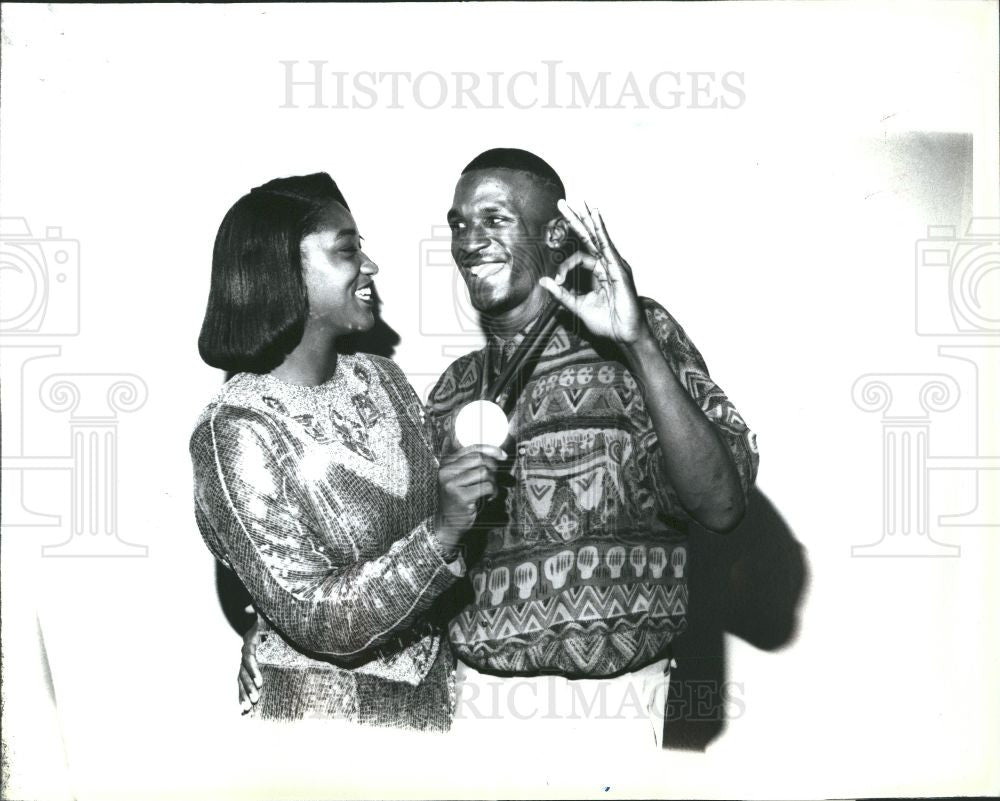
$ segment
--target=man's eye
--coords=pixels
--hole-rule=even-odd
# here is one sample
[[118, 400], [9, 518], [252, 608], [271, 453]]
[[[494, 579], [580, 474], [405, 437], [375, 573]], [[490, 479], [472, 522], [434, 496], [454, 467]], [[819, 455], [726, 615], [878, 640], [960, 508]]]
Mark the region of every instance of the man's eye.
[[449, 222], [449, 226], [452, 232], [456, 232], [464, 230], [466, 226], [463, 222], [453, 221]]
[[486, 223], [491, 226], [501, 225], [506, 222], [506, 218], [497, 216], [491, 216], [486, 219]]

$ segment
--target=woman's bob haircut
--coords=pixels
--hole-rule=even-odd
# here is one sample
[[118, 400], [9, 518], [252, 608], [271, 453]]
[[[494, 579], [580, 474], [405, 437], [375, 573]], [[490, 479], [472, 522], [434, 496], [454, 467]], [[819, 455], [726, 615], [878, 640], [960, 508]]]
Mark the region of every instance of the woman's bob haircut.
[[308, 311], [308, 300], [302, 272], [300, 245], [302, 238], [311, 233], [323, 210], [333, 201], [349, 208], [334, 180], [325, 172], [310, 175], [279, 178], [253, 189], [234, 204], [222, 220], [214, 245], [210, 292], [198, 344], [201, 357], [208, 365], [233, 373], [240, 372], [266, 373], [278, 366], [301, 340]]

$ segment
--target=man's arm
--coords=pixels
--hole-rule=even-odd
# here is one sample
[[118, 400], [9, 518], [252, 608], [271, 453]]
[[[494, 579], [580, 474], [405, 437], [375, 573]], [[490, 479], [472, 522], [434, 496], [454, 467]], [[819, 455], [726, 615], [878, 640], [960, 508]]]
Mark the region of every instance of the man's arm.
[[[636, 291], [630, 267], [611, 242], [599, 213], [579, 217], [563, 200], [559, 206], [587, 251], [575, 253], [561, 264], [555, 279], [543, 278], [540, 282], [555, 298], [581, 318], [591, 332], [615, 341], [625, 354], [630, 370], [641, 385], [647, 409], [657, 435], [666, 477], [674, 488], [682, 506], [697, 522], [714, 531], [727, 532], [739, 523], [745, 511], [745, 495], [734, 459], [720, 432], [687, 390], [672, 369], [647, 321]], [[578, 265], [594, 273], [594, 290], [575, 297], [561, 286], [569, 270]]]
[[708, 418], [671, 368], [666, 359], [655, 336], [644, 321], [642, 333], [635, 342], [622, 346], [630, 370], [642, 389], [647, 412], [655, 430], [666, 476], [686, 512], [705, 528], [722, 533], [732, 530], [742, 519], [745, 512], [745, 498], [734, 459], [719, 430]]

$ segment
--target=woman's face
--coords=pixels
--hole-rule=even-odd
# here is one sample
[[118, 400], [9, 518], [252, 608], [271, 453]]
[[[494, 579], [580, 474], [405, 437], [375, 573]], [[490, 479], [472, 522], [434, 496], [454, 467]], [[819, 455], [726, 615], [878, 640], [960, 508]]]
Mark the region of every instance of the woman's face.
[[304, 278], [308, 297], [310, 323], [328, 328], [335, 336], [369, 330], [374, 324], [373, 278], [379, 269], [361, 250], [361, 237], [351, 213], [339, 202], [331, 202], [319, 218], [315, 231], [303, 237], [300, 248]]

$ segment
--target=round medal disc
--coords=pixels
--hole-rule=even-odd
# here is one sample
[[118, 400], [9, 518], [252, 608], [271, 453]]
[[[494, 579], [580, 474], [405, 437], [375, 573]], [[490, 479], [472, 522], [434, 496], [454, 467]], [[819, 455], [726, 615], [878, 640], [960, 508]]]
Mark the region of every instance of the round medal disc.
[[487, 400], [477, 400], [469, 403], [460, 410], [455, 419], [455, 436], [459, 447], [484, 444], [500, 447], [507, 437], [509, 426], [507, 418], [502, 409], [496, 404]]

